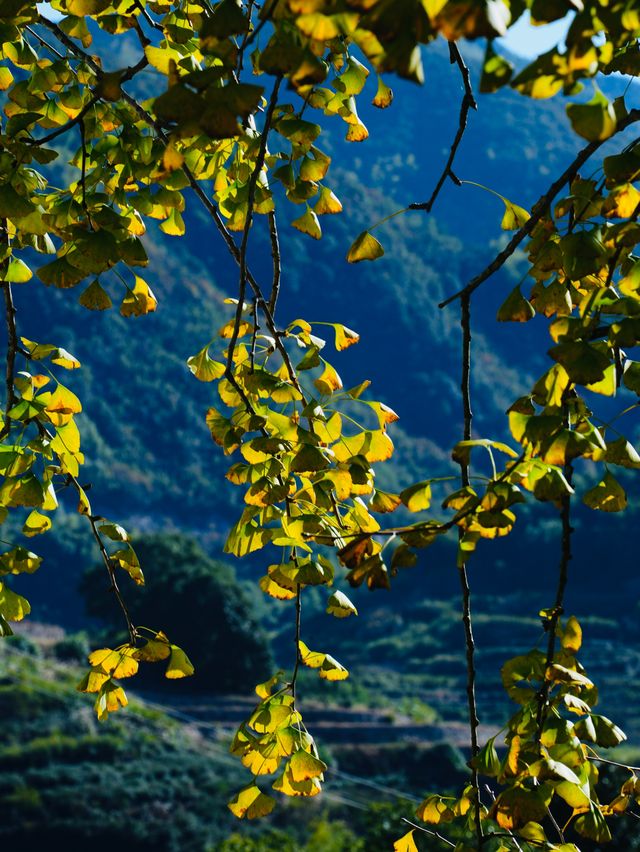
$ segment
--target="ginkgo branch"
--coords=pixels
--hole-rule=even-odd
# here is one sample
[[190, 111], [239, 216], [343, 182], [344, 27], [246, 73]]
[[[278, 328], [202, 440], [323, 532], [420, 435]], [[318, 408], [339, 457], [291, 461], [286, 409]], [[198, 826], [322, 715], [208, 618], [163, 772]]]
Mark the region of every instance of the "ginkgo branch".
[[[475, 642], [473, 632], [471, 609], [471, 591], [465, 562], [459, 566], [459, 577], [462, 595], [462, 619], [464, 627], [467, 670], [467, 682], [466, 686], [472, 759], [479, 753], [478, 733], [479, 721], [475, 689], [476, 678], [475, 659]], [[461, 370], [461, 395], [463, 410], [463, 441], [471, 440], [472, 418], [470, 379], [471, 369], [471, 345], [472, 339], [471, 328], [470, 295], [466, 294], [461, 300], [461, 323], [462, 337]], [[481, 818], [481, 806], [478, 770], [474, 765], [471, 771], [471, 779], [474, 792], [474, 819], [478, 844], [482, 845], [483, 833]], [[468, 463], [464, 459], [459, 462], [461, 483], [463, 488], [470, 484]], [[460, 527], [459, 538], [461, 541], [465, 532]]]
[[428, 201], [421, 203], [413, 203], [408, 206], [410, 210], [423, 210], [430, 212], [445, 182], [449, 177], [457, 186], [461, 183], [453, 171], [453, 164], [459, 147], [467, 127], [468, 115], [471, 109], [477, 110], [478, 106], [473, 93], [469, 71], [455, 42], [449, 42], [450, 60], [451, 64], [457, 64], [463, 79], [464, 92], [460, 108], [458, 129], [452, 143], [447, 161], [438, 181]]

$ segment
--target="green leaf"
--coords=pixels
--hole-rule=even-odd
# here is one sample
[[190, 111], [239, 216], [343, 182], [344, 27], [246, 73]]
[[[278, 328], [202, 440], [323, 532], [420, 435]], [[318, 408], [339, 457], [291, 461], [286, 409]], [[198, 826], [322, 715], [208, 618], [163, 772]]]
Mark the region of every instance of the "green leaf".
[[347, 254], [347, 261], [350, 263], [355, 263], [366, 260], [376, 260], [384, 255], [384, 249], [377, 239], [367, 231], [363, 231], [356, 239], [351, 246]]
[[78, 301], [84, 307], [90, 310], [103, 311], [112, 307], [112, 301], [108, 294], [100, 284], [96, 278], [83, 292], [80, 296]]
[[606, 139], [615, 132], [617, 124], [616, 117], [613, 105], [603, 94], [597, 87], [593, 99], [585, 104], [570, 104], [565, 108], [574, 131], [583, 138], [592, 141], [598, 141]]
[[480, 84], [480, 93], [491, 93], [496, 91], [503, 86], [508, 84], [513, 74], [514, 66], [503, 57], [497, 54], [494, 49], [491, 41], [488, 41], [484, 59]]
[[626, 493], [617, 480], [608, 471], [601, 482], [585, 493], [582, 501], [591, 508], [606, 512], [617, 512], [625, 510], [628, 502]]
[[385, 109], [389, 107], [394, 99], [393, 90], [385, 84], [381, 76], [378, 75], [378, 85], [376, 94], [372, 102], [374, 106], [380, 109]]
[[587, 385], [595, 383], [603, 379], [606, 369], [610, 363], [610, 359], [601, 350], [590, 344], [583, 341], [566, 341], [556, 345], [549, 350], [549, 355], [564, 367], [572, 381], [579, 384]]
[[520, 285], [517, 285], [498, 310], [497, 319], [500, 322], [526, 322], [533, 318], [536, 312], [533, 306], [521, 293]]

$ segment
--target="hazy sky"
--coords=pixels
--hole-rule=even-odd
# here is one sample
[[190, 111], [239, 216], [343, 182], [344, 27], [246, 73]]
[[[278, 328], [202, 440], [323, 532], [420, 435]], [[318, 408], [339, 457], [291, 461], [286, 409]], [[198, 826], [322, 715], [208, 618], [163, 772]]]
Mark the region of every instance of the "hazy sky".
[[503, 45], [514, 53], [527, 58], [532, 58], [549, 50], [564, 39], [570, 20], [566, 19], [541, 26], [531, 26], [529, 12], [526, 12], [504, 38], [498, 40], [499, 44]]

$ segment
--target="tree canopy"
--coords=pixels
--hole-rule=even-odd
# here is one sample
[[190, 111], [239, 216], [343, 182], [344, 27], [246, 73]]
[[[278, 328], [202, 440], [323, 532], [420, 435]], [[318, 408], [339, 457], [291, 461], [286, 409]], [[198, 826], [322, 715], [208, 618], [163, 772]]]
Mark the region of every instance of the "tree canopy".
[[[130, 532], [99, 512], [100, 498], [83, 483], [79, 396], [72, 389], [79, 362], [59, 341], [32, 341], [22, 335], [12, 293], [13, 285], [81, 286], [80, 305], [137, 318], [161, 308], [142, 271], [148, 260], [143, 237], [150, 218], [169, 236], [183, 236], [185, 204], [200, 204], [239, 270], [229, 289], [230, 318], [211, 340], [194, 340], [188, 367], [196, 379], [216, 387], [205, 421], [221, 452], [234, 458], [226, 478], [241, 489], [245, 507], [229, 533], [224, 550], [239, 558], [261, 552], [266, 567], [259, 586], [267, 596], [292, 603], [291, 665], [257, 686], [257, 708], [240, 727], [231, 748], [253, 778], [228, 804], [238, 818], [266, 816], [276, 803], [266, 786], [285, 796], [315, 797], [327, 768], [301, 715], [298, 675], [304, 665], [329, 682], [347, 679], [349, 669], [328, 650], [306, 645], [302, 612], [308, 588], [337, 586], [325, 596], [328, 616], [353, 619], [358, 611], [341, 586], [384, 589], [439, 537], [455, 536], [466, 656], [470, 752], [470, 781], [457, 797], [431, 793], [417, 811], [417, 824], [394, 845], [400, 852], [437, 839], [460, 850], [544, 849], [575, 852], [580, 836], [601, 843], [611, 838], [607, 820], [623, 814], [640, 794], [634, 769], [613, 799], [599, 800], [598, 766], [610, 760], [601, 753], [625, 740], [619, 727], [596, 711], [598, 692], [579, 659], [583, 628], [563, 607], [572, 553], [572, 511], [578, 499], [597, 512], [622, 512], [628, 503], [625, 485], [640, 458], [626, 434], [640, 391], [640, 363], [632, 358], [640, 337], [640, 261], [635, 253], [640, 225], [640, 142], [632, 135], [640, 110], [631, 107], [639, 64], [640, 11], [630, 2], [465, 0], [200, 0], [56, 0], [43, 9], [22, 0], [2, 0], [0, 86], [6, 94], [0, 140], [0, 268], [6, 312], [6, 401], [2, 425], [1, 518], [17, 542], [49, 531], [60, 501], [69, 493], [95, 542], [128, 637], [122, 645], [94, 650], [80, 690], [94, 694], [101, 720], [128, 702], [120, 680], [136, 675], [140, 664], [163, 661], [169, 679], [188, 677], [194, 668], [167, 623], [141, 627], [124, 586], [146, 582]], [[431, 212], [446, 182], [464, 189], [455, 161], [477, 103], [464, 54], [464, 39], [487, 40], [480, 90], [488, 94], [506, 85], [533, 99], [565, 95], [568, 124], [583, 146], [530, 210], [484, 186], [502, 201], [501, 226], [508, 235], [490, 264], [433, 308], [459, 313], [461, 434], [450, 436], [456, 476], [417, 471], [418, 481], [397, 493], [376, 488], [375, 467], [392, 457], [394, 409], [370, 397], [367, 380], [346, 389], [328, 351], [342, 352], [360, 341], [350, 316], [279, 321], [278, 298], [287, 281], [278, 238], [283, 217], [311, 239], [322, 239], [322, 217], [343, 210], [330, 179], [331, 157], [322, 148], [326, 125], [342, 120], [348, 142], [364, 142], [369, 134], [356, 109], [370, 73], [379, 75], [374, 106], [390, 107], [393, 75], [423, 83], [422, 52], [439, 36], [448, 41], [452, 70], [461, 80], [458, 127], [430, 198], [412, 200], [404, 210]], [[517, 708], [499, 736], [479, 742], [470, 566], [478, 543], [508, 536], [530, 499], [556, 505], [561, 527], [557, 586], [540, 615], [545, 636], [540, 646], [507, 660], [501, 669], [504, 688]], [[498, 310], [497, 321], [522, 323], [544, 316], [552, 340], [542, 346], [547, 369], [508, 410], [509, 437], [474, 432], [471, 380], [473, 317], [484, 284], [519, 252], [526, 254], [526, 273]], [[515, 74], [494, 41], [527, 12], [535, 25], [567, 18], [565, 41]], [[31, 608], [5, 578], [38, 570], [42, 559], [23, 543], [11, 543], [1, 556], [0, 628], [5, 635]], [[388, 216], [357, 234], [346, 253], [348, 262], [376, 261], [384, 252], [383, 224]], [[261, 226], [268, 232], [272, 272], [265, 282], [252, 271], [251, 237]], [[629, 77], [628, 96], [610, 102], [594, 80], [610, 73]], [[178, 604], [168, 591], [162, 595], [169, 611]]]

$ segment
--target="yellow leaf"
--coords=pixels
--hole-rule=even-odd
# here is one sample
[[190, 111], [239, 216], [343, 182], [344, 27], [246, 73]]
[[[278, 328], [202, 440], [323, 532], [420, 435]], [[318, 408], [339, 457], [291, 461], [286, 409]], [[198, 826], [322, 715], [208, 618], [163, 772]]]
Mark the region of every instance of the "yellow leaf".
[[272, 597], [279, 600], [290, 600], [296, 597], [296, 592], [282, 587], [278, 584], [269, 576], [266, 575], [259, 579], [259, 585], [262, 591]]
[[243, 818], [254, 819], [267, 815], [272, 811], [275, 805], [275, 800], [271, 797], [261, 792], [255, 784], [241, 790], [228, 804], [228, 807], [235, 816], [241, 819]]
[[405, 506], [412, 512], [418, 512], [429, 508], [431, 501], [431, 486], [430, 481], [425, 481], [413, 485], [408, 488], [403, 490], [400, 494], [400, 499]]
[[326, 361], [322, 360], [324, 367], [323, 371], [319, 377], [313, 382], [320, 393], [329, 395], [343, 387], [342, 381], [336, 370]]
[[4, 583], [0, 583], [0, 615], [8, 621], [21, 621], [24, 617], [30, 613], [31, 609], [29, 602], [23, 597], [14, 592]]
[[578, 621], [574, 616], [570, 616], [565, 625], [562, 635], [562, 647], [565, 649], [575, 653], [580, 650], [582, 642], [582, 630]]
[[351, 246], [347, 254], [347, 261], [350, 263], [355, 263], [366, 260], [375, 260], [384, 255], [384, 250], [380, 242], [367, 231], [363, 231], [356, 239]]
[[289, 766], [293, 780], [297, 783], [315, 778], [323, 779], [323, 772], [327, 769], [327, 765], [321, 760], [304, 750], [298, 750], [291, 758], [289, 762]]
[[418, 849], [413, 838], [414, 830], [412, 830], [398, 840], [394, 842], [394, 847], [393, 845], [394, 852], [418, 852]]
[[327, 187], [323, 186], [321, 189], [320, 195], [314, 207], [314, 212], [318, 215], [326, 215], [337, 214], [343, 211], [343, 207], [337, 196]]
[[319, 676], [323, 679], [331, 681], [342, 680], [346, 679], [349, 675], [349, 671], [330, 655], [326, 654], [319, 670]]
[[22, 531], [25, 536], [30, 537], [46, 532], [52, 525], [51, 519], [36, 510], [33, 510], [26, 519]]
[[197, 379], [204, 382], [208, 382], [216, 380], [222, 377], [225, 372], [225, 365], [220, 362], [212, 360], [209, 355], [209, 347], [207, 346], [186, 361], [190, 370]]
[[95, 668], [100, 668], [107, 674], [116, 678], [124, 678], [133, 676], [137, 673], [139, 665], [137, 661], [134, 657], [135, 649], [128, 646], [119, 650], [105, 649], [96, 650], [89, 655], [88, 659], [90, 664]]
[[274, 789], [288, 796], [297, 797], [299, 796], [310, 797], [317, 795], [321, 790], [321, 784], [318, 777], [302, 781], [297, 781], [293, 778], [290, 767], [288, 764], [283, 773], [272, 785]]
[[320, 652], [311, 651], [301, 639], [298, 644], [299, 647], [300, 657], [303, 664], [311, 668], [320, 668], [325, 661], [326, 655]]
[[81, 403], [77, 396], [67, 388], [59, 384], [54, 392], [40, 395], [39, 401], [45, 405], [46, 413], [51, 423], [55, 426], [63, 426], [70, 422], [74, 414], [80, 413], [82, 409]]
[[128, 291], [120, 306], [120, 311], [121, 315], [126, 317], [135, 316], [141, 316], [155, 311], [157, 307], [157, 300], [147, 283], [140, 276], [135, 276], [135, 283], [133, 289]]
[[393, 100], [393, 90], [385, 84], [382, 77], [378, 76], [378, 86], [376, 94], [372, 102], [374, 106], [378, 107], [380, 109], [384, 109], [390, 106]]
[[115, 684], [109, 679], [101, 686], [95, 708], [99, 721], [105, 721], [110, 713], [115, 712], [128, 704], [128, 700], [123, 689]]
[[502, 230], [515, 230], [521, 228], [529, 220], [530, 216], [527, 210], [511, 202], [507, 198], [502, 198], [505, 205], [505, 211], [501, 223]]
[[177, 679], [193, 675], [194, 668], [184, 651], [175, 645], [171, 645], [171, 653], [169, 662], [164, 676], [169, 679]]
[[322, 231], [316, 212], [307, 205], [305, 212], [297, 219], [291, 223], [293, 227], [317, 240], [321, 239]]

